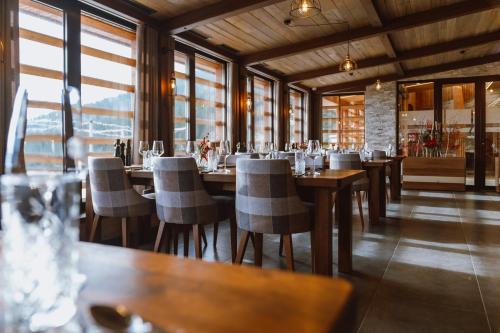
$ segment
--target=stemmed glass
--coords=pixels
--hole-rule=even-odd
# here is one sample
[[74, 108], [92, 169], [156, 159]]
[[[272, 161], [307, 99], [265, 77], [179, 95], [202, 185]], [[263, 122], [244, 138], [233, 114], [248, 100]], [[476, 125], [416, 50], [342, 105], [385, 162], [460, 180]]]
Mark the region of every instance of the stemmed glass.
[[161, 156], [162, 154], [163, 156], [164, 150], [163, 141], [157, 140], [156, 139], [153, 143], [152, 150], [152, 155], [156, 158]]
[[226, 140], [227, 141], [222, 141], [220, 142], [219, 151], [220, 156], [224, 156], [224, 172], [226, 173], [230, 171], [227, 168], [227, 159], [228, 157], [231, 153], [231, 149], [230, 142]]
[[149, 149], [149, 145], [147, 141], [140, 141], [139, 144], [139, 154], [142, 156], [143, 160], [143, 168], [146, 169], [147, 169], [147, 156]]
[[187, 141], [186, 148], [186, 153], [192, 157], [194, 157], [196, 153], [196, 146], [194, 141]]
[[313, 161], [313, 168], [311, 174], [312, 175], [319, 175], [320, 173], [316, 171], [315, 164], [315, 160], [319, 157], [321, 157], [321, 148], [319, 140], [309, 140], [307, 150], [306, 152], [309, 158], [310, 157]]

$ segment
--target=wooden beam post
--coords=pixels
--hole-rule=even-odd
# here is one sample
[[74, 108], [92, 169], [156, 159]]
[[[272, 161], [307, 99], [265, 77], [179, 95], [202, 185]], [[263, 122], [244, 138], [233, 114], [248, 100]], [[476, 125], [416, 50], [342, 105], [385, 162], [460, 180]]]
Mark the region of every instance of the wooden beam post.
[[168, 156], [174, 156], [174, 111], [175, 95], [174, 97], [169, 83], [171, 76], [174, 71], [174, 48], [175, 44], [174, 39], [170, 36], [166, 36], [162, 34], [160, 38], [160, 89], [160, 100], [158, 130], [159, 139], [164, 140], [165, 148], [165, 154]]

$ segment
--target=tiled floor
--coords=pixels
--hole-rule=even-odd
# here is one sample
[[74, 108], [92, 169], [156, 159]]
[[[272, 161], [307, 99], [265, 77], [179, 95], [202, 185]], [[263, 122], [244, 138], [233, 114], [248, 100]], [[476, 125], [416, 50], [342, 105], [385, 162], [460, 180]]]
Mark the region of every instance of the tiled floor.
[[[354, 225], [354, 272], [350, 275], [341, 275], [354, 284], [357, 297], [357, 332], [500, 332], [500, 194], [449, 193], [408, 191], [403, 193], [403, 199], [398, 203], [390, 203], [388, 207], [388, 217], [381, 226], [367, 228], [361, 233], [359, 217], [355, 208]], [[204, 259], [230, 262], [229, 243], [229, 227], [225, 225], [220, 227], [217, 251], [211, 246], [212, 236], [212, 227], [206, 228], [209, 244], [204, 250]], [[310, 246], [308, 234], [294, 236], [294, 251], [297, 271], [310, 273]], [[279, 237], [264, 236], [264, 268], [285, 268], [284, 258], [278, 256]], [[249, 264], [253, 262], [252, 249], [249, 245], [245, 261]], [[337, 257], [336, 248], [336, 235], [334, 235], [334, 261]], [[365, 203], [365, 219], [367, 219], [367, 209]], [[333, 271], [337, 271], [336, 263]]]

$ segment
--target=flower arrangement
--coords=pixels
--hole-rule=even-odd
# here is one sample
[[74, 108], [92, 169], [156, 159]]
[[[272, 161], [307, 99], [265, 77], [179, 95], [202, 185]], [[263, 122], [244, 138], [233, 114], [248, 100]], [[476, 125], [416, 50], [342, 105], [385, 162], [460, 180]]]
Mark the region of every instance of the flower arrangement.
[[200, 157], [200, 160], [203, 160], [208, 161], [208, 152], [210, 149], [210, 142], [208, 139], [208, 133], [207, 135], [202, 138], [202, 139], [198, 144], [198, 149]]

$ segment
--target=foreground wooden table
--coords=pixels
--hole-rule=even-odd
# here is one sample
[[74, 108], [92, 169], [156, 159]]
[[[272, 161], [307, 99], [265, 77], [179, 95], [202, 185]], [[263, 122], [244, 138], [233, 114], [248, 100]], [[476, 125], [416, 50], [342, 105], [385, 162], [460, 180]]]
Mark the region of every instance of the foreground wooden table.
[[80, 242], [80, 272], [86, 275], [87, 280], [78, 298], [78, 305], [82, 314], [86, 314], [91, 304], [122, 305], [168, 332], [200, 333], [247, 332], [309, 332], [313, 333], [344, 332], [352, 329], [354, 316], [353, 289], [348, 281], [274, 270], [263, 270], [245, 266], [235, 266], [174, 257], [169, 255]]
[[[312, 265], [313, 273], [331, 276], [333, 274], [332, 267], [333, 261], [332, 257], [333, 209], [332, 193], [336, 191], [336, 206], [338, 210], [336, 216], [338, 224], [338, 268], [340, 272], [348, 273], [352, 271], [352, 183], [365, 176], [365, 171], [359, 170], [322, 170], [319, 176], [306, 176], [296, 177], [296, 183], [299, 188], [299, 192], [309, 191], [315, 202], [315, 217], [313, 233]], [[224, 191], [235, 192], [236, 170], [232, 168], [229, 173], [210, 173], [202, 174], [202, 178], [209, 191], [213, 192]], [[152, 171], [137, 170], [129, 172], [132, 182], [138, 184], [146, 184], [152, 181]]]

